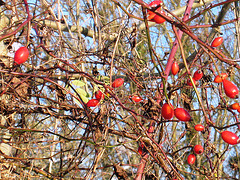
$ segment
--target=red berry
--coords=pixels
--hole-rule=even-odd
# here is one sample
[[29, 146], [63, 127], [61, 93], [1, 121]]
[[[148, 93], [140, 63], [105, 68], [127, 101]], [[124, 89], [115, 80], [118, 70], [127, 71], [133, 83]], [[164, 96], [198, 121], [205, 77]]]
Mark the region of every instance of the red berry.
[[[154, 23], [160, 24], [166, 21], [165, 19], [160, 16], [157, 15], [155, 16], [154, 17], [151, 21], [156, 22]], [[158, 13], [165, 14], [165, 12], [163, 11], [157, 11], [160, 12]]]
[[28, 59], [29, 53], [28, 49], [24, 46], [25, 47], [21, 47], [15, 52], [14, 61], [18, 64], [22, 64], [23, 63]]
[[138, 150], [138, 152], [141, 156], [143, 154], [143, 150], [139, 145]]
[[133, 95], [132, 97], [131, 95], [131, 99], [135, 102], [137, 103], [143, 100], [142, 99], [141, 97], [137, 95]]
[[166, 103], [162, 106], [161, 112], [162, 116], [166, 119], [168, 120], [173, 118], [174, 114], [174, 110], [172, 105], [169, 103], [170, 104]]
[[196, 160], [196, 156], [194, 154], [190, 154], [187, 159], [188, 164], [190, 165], [194, 164]]
[[204, 126], [200, 124], [196, 124], [198, 125], [195, 125], [194, 129], [197, 131], [203, 131], [204, 130]]
[[231, 105], [231, 109], [236, 110], [240, 108], [240, 107], [239, 103], [235, 103]]
[[239, 143], [239, 137], [235, 134], [229, 131], [223, 131], [221, 134], [222, 139], [227, 143], [233, 145], [234, 145]]
[[179, 119], [181, 121], [190, 121], [191, 120], [191, 116], [190, 116], [189, 112], [182, 108], [177, 108], [174, 110], [174, 114], [178, 120]]
[[177, 62], [175, 60], [172, 65], [171, 70], [172, 74], [175, 75], [177, 74], [179, 70], [179, 66]]
[[221, 45], [223, 41], [223, 38], [222, 37], [218, 37], [214, 39], [211, 45], [211, 47], [217, 47]]
[[227, 80], [228, 79], [224, 79], [223, 81], [223, 85], [225, 93], [228, 97], [233, 98], [233, 99], [238, 98], [239, 91], [237, 86], [235, 86], [232, 82]]
[[[193, 86], [193, 85], [190, 79], [187, 80], [187, 85], [192, 86]], [[196, 84], [196, 80], [194, 78], [193, 80], [194, 84]]]
[[240, 114], [240, 108], [239, 108], [237, 110]]
[[144, 147], [145, 149], [144, 144], [141, 143], [139, 147], [138, 146], [138, 151], [140, 155], [142, 155], [144, 151]]
[[97, 99], [92, 99], [88, 101], [86, 105], [89, 107], [94, 107], [98, 105], [99, 104], [99, 100]]
[[193, 79], [197, 81], [198, 80], [200, 80], [203, 76], [203, 72], [200, 70], [198, 70], [194, 73], [193, 78]]
[[[165, 19], [160, 16], [149, 10], [148, 11], [148, 20], [150, 20], [156, 23], [160, 24], [166, 21]], [[162, 1], [157, 0], [153, 1], [148, 5], [152, 8], [159, 6], [160, 6], [156, 11], [162, 14], [165, 14], [163, 10], [162, 12], [161, 4], [162, 6]]]
[[[162, 1], [158, 0], [155, 0], [150, 3], [149, 4], [150, 7], [153, 8], [157, 8], [155, 7], [159, 6], [158, 10], [160, 7], [161, 9]], [[148, 12], [153, 12], [149, 10], [148, 10]]]
[[115, 79], [112, 83], [112, 87], [115, 88], [122, 86], [124, 82], [124, 79], [122, 78], [119, 78]]
[[197, 154], [202, 154], [204, 150], [202, 146], [200, 145], [195, 145], [194, 148], [194, 152]]
[[214, 81], [216, 83], [220, 83], [229, 76], [228, 75], [227, 73], [221, 73], [222, 79], [218, 74], [215, 78]]
[[154, 131], [154, 126], [151, 125], [148, 130], [148, 133], [153, 133]]
[[95, 92], [95, 96], [97, 100], [105, 99], [104, 98], [104, 94], [99, 90]]

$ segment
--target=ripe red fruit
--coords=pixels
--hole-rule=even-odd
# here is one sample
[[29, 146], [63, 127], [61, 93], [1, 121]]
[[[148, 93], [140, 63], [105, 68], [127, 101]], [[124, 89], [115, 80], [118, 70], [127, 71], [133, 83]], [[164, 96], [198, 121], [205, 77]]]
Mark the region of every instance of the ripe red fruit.
[[22, 64], [23, 63], [28, 59], [29, 53], [28, 49], [24, 46], [25, 47], [20, 47], [15, 53], [14, 57], [14, 61], [18, 64]]
[[144, 151], [144, 147], [145, 148], [143, 144], [140, 144], [139, 148], [138, 146], [138, 151], [140, 155], [142, 155]]
[[172, 74], [175, 75], [177, 74], [179, 70], [179, 66], [177, 62], [175, 60], [172, 65], [171, 70]]
[[240, 108], [239, 108], [237, 110], [240, 114]]
[[122, 78], [119, 78], [115, 79], [112, 83], [112, 87], [115, 88], [122, 86], [124, 82], [124, 79]]
[[223, 41], [223, 38], [222, 37], [218, 37], [214, 39], [211, 45], [211, 47], [217, 47], [221, 45]]
[[[166, 21], [165, 19], [153, 12], [149, 10], [148, 11], [148, 20], [152, 21], [156, 23], [160, 24]], [[160, 6], [156, 11], [162, 14], [165, 14], [163, 10], [162, 12], [161, 4], [162, 6], [162, 1], [157, 0], [153, 1], [148, 5], [152, 8], [159, 6]]]
[[86, 105], [89, 107], [94, 107], [98, 105], [99, 104], [99, 100], [97, 99], [92, 99], [88, 101]]
[[161, 112], [162, 116], [166, 119], [168, 120], [173, 118], [174, 114], [174, 110], [172, 105], [169, 103], [170, 104], [166, 103], [162, 106]]
[[104, 98], [104, 94], [99, 90], [95, 92], [95, 96], [97, 100], [105, 99]]
[[196, 124], [198, 125], [195, 125], [194, 129], [197, 131], [203, 131], [204, 130], [204, 126], [200, 124]]
[[240, 107], [239, 103], [235, 103], [231, 105], [231, 109], [236, 110], [240, 108]]
[[178, 120], [179, 119], [181, 121], [190, 121], [191, 119], [191, 117], [188, 111], [182, 108], [177, 108], [174, 110], [174, 114]]
[[137, 103], [138, 102], [142, 101], [142, 98], [141, 97], [137, 95], [133, 95], [132, 97], [131, 95], [131, 99], [135, 102]]
[[221, 134], [222, 139], [227, 143], [233, 145], [234, 145], [239, 143], [239, 137], [235, 134], [229, 131], [223, 131]]
[[[193, 85], [190, 79], [187, 80], [187, 85], [192, 86], [193, 86]], [[194, 84], [196, 84], [196, 80], [194, 78], [193, 80]]]
[[200, 70], [198, 70], [194, 73], [193, 78], [193, 79], [197, 81], [198, 80], [200, 80], [203, 76], [203, 72]]
[[143, 154], [143, 150], [139, 145], [138, 150], [138, 152], [141, 156]]
[[190, 154], [187, 159], [188, 164], [190, 165], [194, 164], [196, 160], [196, 156], [194, 154]]
[[151, 125], [148, 130], [148, 133], [153, 133], [154, 131], [154, 126]]
[[216, 83], [220, 83], [229, 76], [228, 75], [227, 73], [221, 73], [222, 79], [218, 74], [215, 78], [214, 81]]
[[233, 98], [233, 99], [238, 98], [239, 91], [237, 86], [235, 86], [232, 82], [227, 80], [228, 79], [224, 79], [223, 81], [223, 85], [225, 93], [228, 97]]
[[204, 150], [202, 146], [200, 145], [195, 145], [194, 148], [194, 152], [197, 154], [202, 154]]

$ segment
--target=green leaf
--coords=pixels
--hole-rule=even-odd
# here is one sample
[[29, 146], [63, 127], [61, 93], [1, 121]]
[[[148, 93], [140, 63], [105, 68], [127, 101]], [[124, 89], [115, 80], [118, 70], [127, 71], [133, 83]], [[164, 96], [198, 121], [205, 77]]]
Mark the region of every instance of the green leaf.
[[[89, 100], [87, 97], [83, 96], [81, 98], [84, 103], [87, 103]], [[74, 100], [77, 104], [81, 104], [80, 101], [78, 101], [75, 97]], [[80, 96], [81, 96], [81, 95], [80, 94]]]
[[87, 103], [89, 100], [86, 96], [82, 96], [80, 95], [84, 103]]
[[[88, 97], [88, 93], [83, 89], [81, 88], [77, 88], [76, 91], [80, 96], [84, 103], [86, 103], [90, 100], [86, 97]], [[75, 98], [75, 101], [79, 104], [81, 103]]]
[[[86, 103], [90, 100], [85, 96], [84, 96], [80, 95], [80, 96], [84, 103]], [[79, 104], [82, 104], [75, 98], [74, 97], [74, 101]]]
[[85, 85], [86, 83], [80, 80], [73, 80], [72, 83], [73, 85], [81, 87]]
[[102, 78], [103, 80], [108, 82], [109, 80], [110, 82], [110, 78], [107, 76], [102, 76]]
[[81, 88], [77, 88], [76, 91], [79, 95], [83, 96], [87, 96], [88, 94], [85, 90]]

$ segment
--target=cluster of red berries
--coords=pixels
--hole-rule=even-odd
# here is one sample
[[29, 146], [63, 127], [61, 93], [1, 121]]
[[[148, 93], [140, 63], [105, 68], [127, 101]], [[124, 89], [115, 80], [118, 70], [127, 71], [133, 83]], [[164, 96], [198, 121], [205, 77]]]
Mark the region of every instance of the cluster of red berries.
[[[160, 24], [166, 21], [164, 18], [149, 10], [148, 11], [148, 20], [149, 20], [158, 24]], [[149, 5], [154, 12], [154, 9], [156, 13], [157, 12], [161, 14], [165, 14], [165, 13], [162, 9], [162, 3], [163, 5], [162, 1], [158, 0], [154, 0], [156, 1], [152, 1]]]
[[164, 103], [166, 104], [163, 104], [161, 111], [161, 115], [164, 116], [162, 117], [168, 120], [172, 119], [175, 114], [175, 116], [176, 118], [181, 121], [190, 121], [192, 119], [188, 111], [183, 108], [178, 108], [174, 109], [172, 105], [173, 104], [168, 103]]
[[[196, 154], [197, 154], [201, 155], [204, 151], [204, 148], [200, 145], [195, 145], [193, 149], [193, 150], [195, 154], [190, 154], [188, 156], [187, 160], [188, 164], [192, 165], [193, 164], [195, 163], [196, 159], [195, 153]], [[203, 125], [201, 124], [196, 124], [194, 127], [195, 130], [198, 131], [203, 131], [205, 129]]]
[[[221, 134], [222, 139], [227, 143], [233, 145], [235, 145], [239, 143], [240, 141], [239, 137], [235, 134], [229, 131], [223, 131]], [[187, 160], [188, 164], [192, 165], [193, 164], [194, 164], [196, 160], [196, 156], [193, 154], [189, 154]], [[204, 150], [204, 148], [200, 145], [195, 145], [193, 151], [194, 149], [195, 154], [202, 154]], [[196, 124], [198, 125], [195, 125], [194, 129], [197, 131], [202, 131], [204, 130], [204, 126], [200, 124]]]
[[217, 75], [214, 80], [215, 83], [223, 83], [223, 87], [226, 95], [230, 98], [234, 99], [238, 98], [239, 91], [238, 87], [231, 82], [232, 81], [227, 80], [228, 74], [226, 73], [221, 73], [221, 75]]
[[[220, 46], [223, 42], [223, 38], [221, 37], [216, 37], [213, 41], [212, 40], [211, 47], [216, 47]], [[175, 60], [172, 65], [172, 66], [171, 70], [173, 75], [176, 75], [177, 74], [179, 70], [179, 66], [177, 62]], [[199, 70], [195, 72], [194, 75], [193, 79], [196, 81], [196, 80], [200, 80], [201, 79], [203, 75], [201, 70]], [[151, 4], [150, 2], [149, 6]]]
[[[95, 99], [92, 99], [87, 102], [86, 106], [90, 107], [94, 107], [98, 105], [99, 105], [101, 100], [104, 99], [105, 95], [104, 97], [104, 93], [101, 93], [103, 92], [99, 90], [95, 92]], [[124, 79], [122, 78], [119, 78], [115, 79], [112, 83], [112, 88], [117, 88], [123, 85], [124, 81]]]
[[[203, 73], [202, 70], [198, 70], [194, 73], [193, 77], [193, 81], [195, 85], [196, 83], [196, 81], [199, 80], [203, 77]], [[179, 66], [177, 62], [175, 61], [174, 61], [171, 67], [171, 71], [173, 75], [176, 75], [177, 74], [179, 70]], [[187, 81], [187, 83], [189, 86], [193, 86], [192, 82], [191, 82], [189, 78]]]
[[[89, 107], [94, 107], [100, 104], [100, 101], [105, 97], [103, 92], [99, 90], [95, 92], [95, 99], [92, 99], [88, 101], [86, 105]], [[117, 88], [123, 85], [124, 81], [124, 79], [122, 78], [118, 78], [114, 80], [111, 87], [113, 88]], [[130, 99], [136, 103], [140, 102], [141, 100], [142, 102], [142, 98], [138, 95], [133, 95], [128, 97], [130, 98]], [[106, 95], [108, 93], [106, 92], [105, 92]]]

